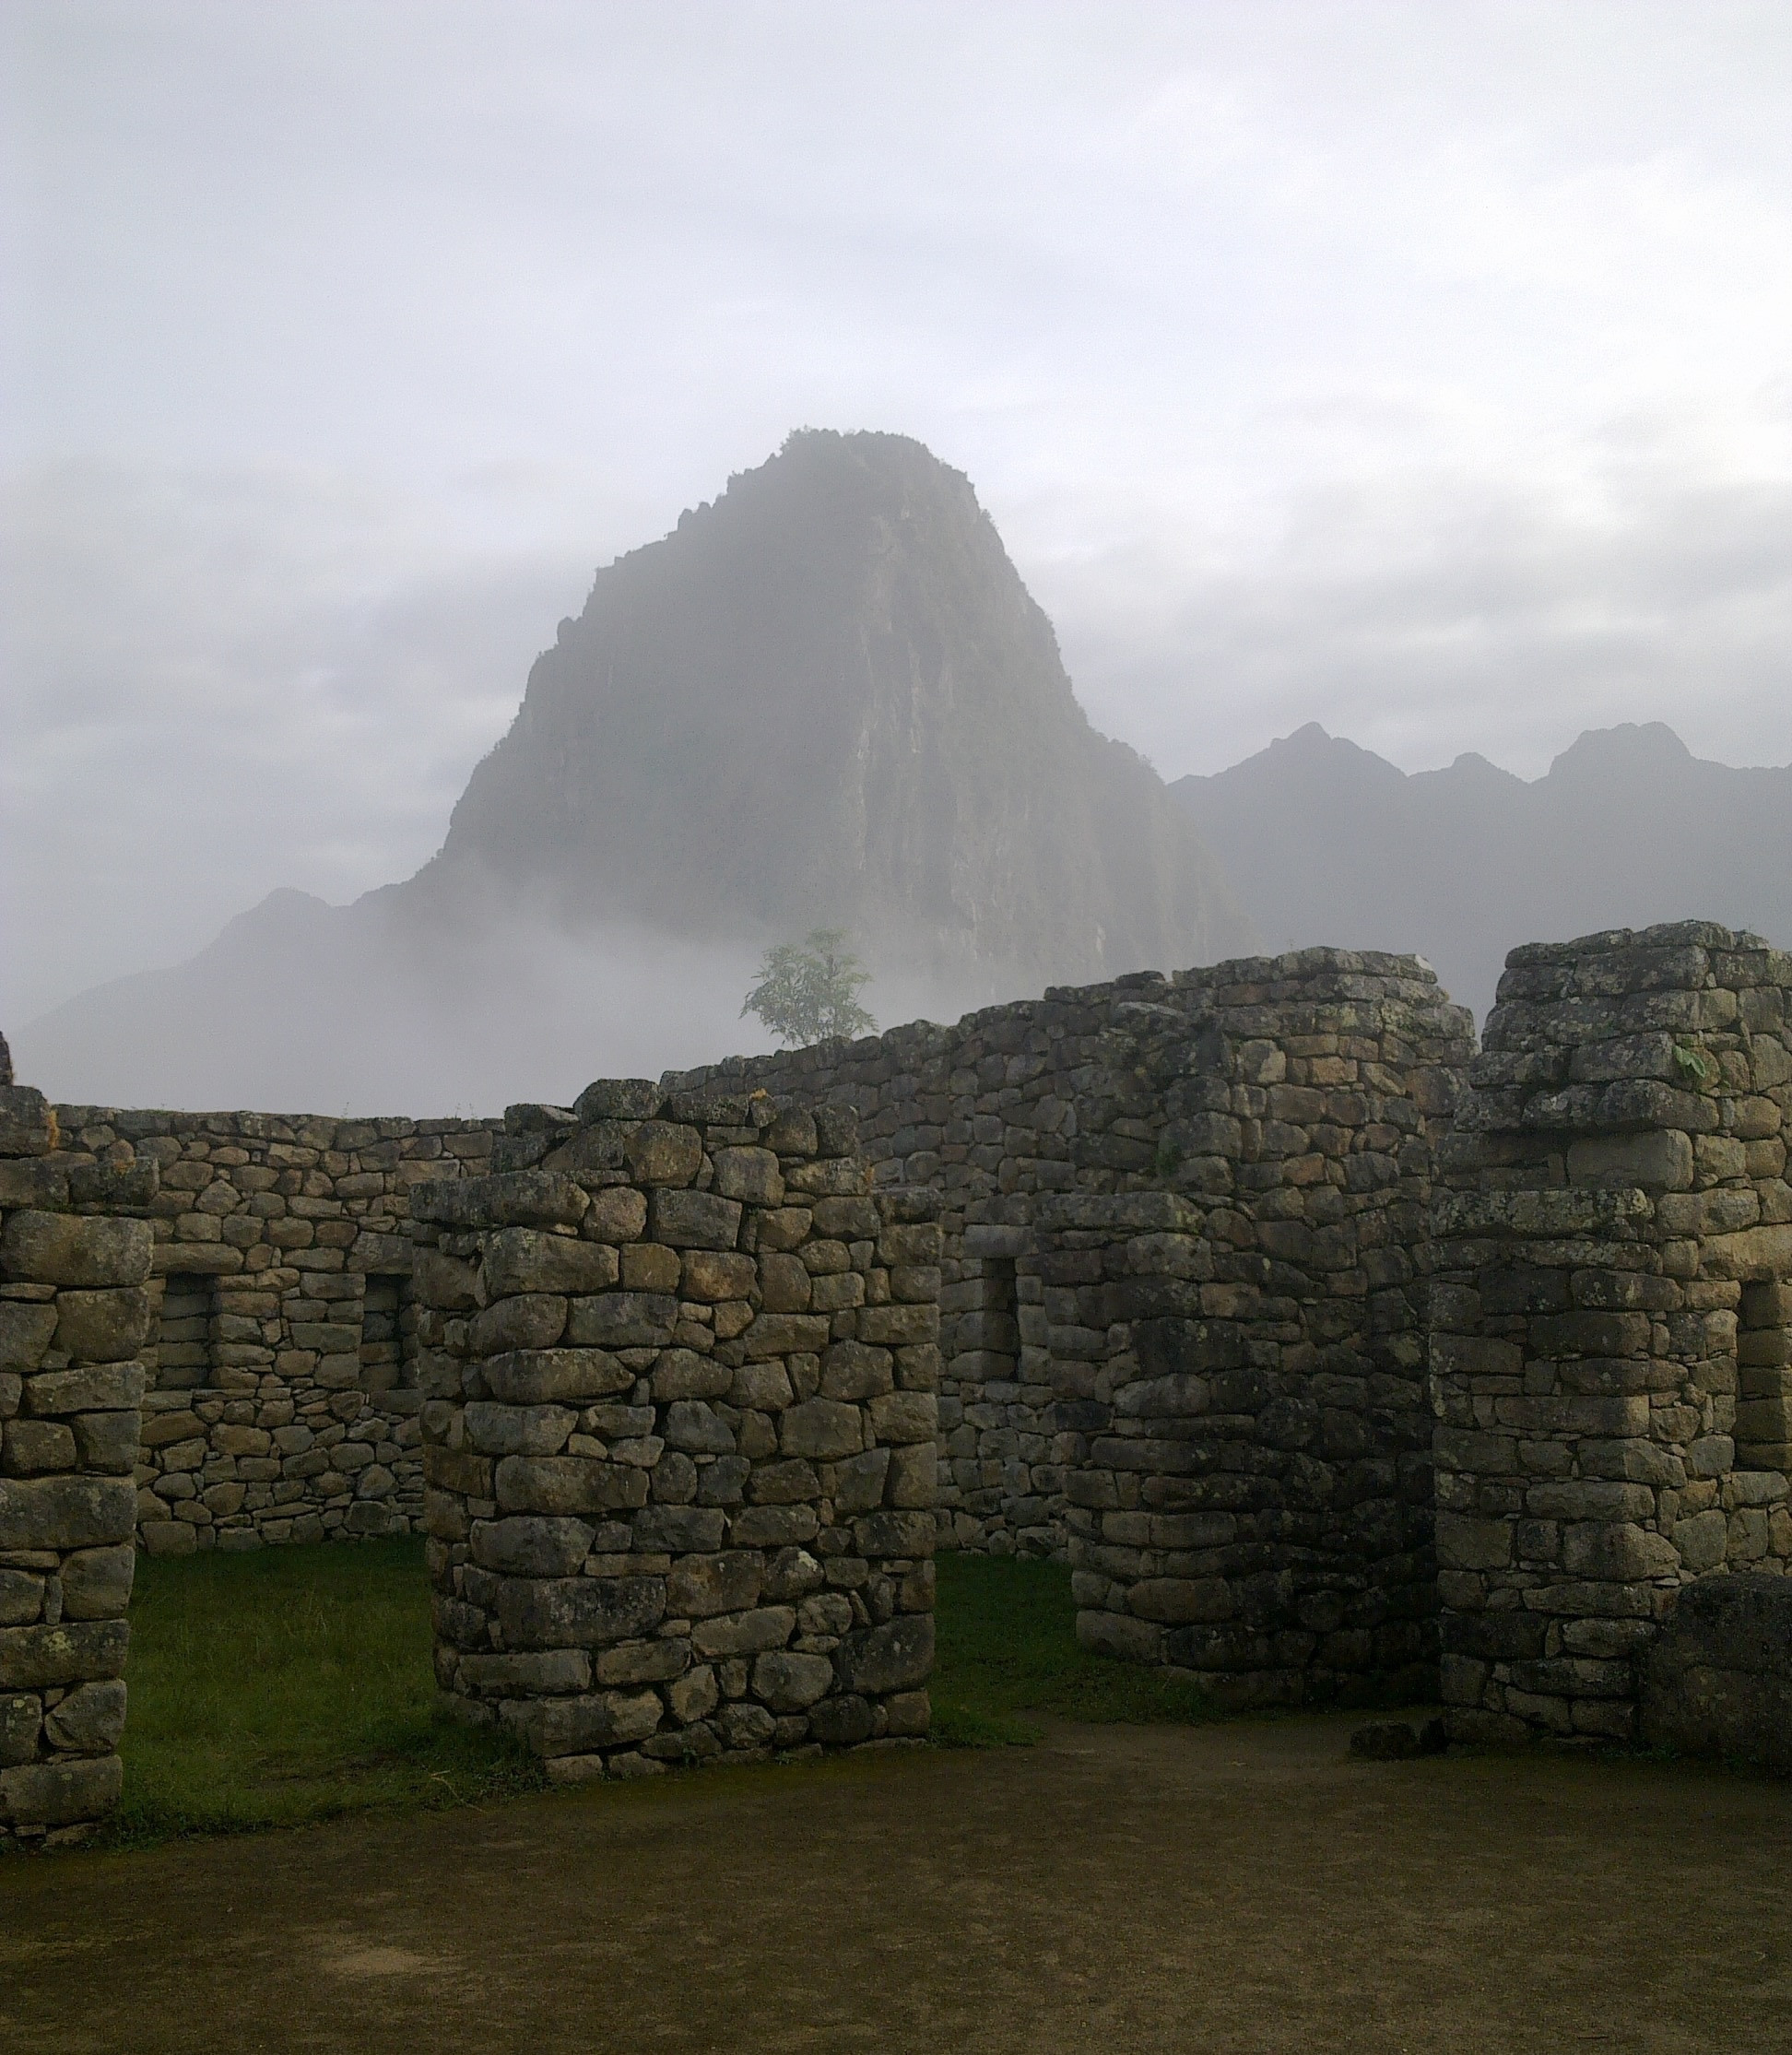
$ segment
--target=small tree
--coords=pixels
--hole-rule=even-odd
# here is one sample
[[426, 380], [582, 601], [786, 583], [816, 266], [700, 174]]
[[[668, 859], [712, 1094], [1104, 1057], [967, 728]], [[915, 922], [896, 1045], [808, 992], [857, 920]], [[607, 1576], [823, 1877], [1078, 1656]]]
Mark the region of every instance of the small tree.
[[876, 1031], [875, 1019], [857, 1002], [856, 994], [872, 977], [848, 948], [845, 929], [811, 930], [803, 944], [784, 943], [768, 950], [760, 967], [758, 982], [746, 997], [740, 1014], [755, 1013], [770, 1032], [787, 1045], [803, 1046], [831, 1037], [851, 1037]]

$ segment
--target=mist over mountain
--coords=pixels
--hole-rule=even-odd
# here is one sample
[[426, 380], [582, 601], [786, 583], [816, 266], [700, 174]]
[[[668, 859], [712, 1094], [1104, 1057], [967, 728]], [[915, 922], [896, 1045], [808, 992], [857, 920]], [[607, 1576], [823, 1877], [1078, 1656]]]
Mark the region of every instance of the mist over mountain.
[[1243, 926], [1188, 819], [1141, 757], [1093, 731], [1075, 697], [1049, 620], [1029, 595], [968, 479], [907, 437], [808, 431], [679, 522], [675, 532], [600, 572], [584, 613], [536, 664], [515, 725], [470, 778], [439, 856], [415, 880], [416, 892], [450, 902], [491, 890], [533, 892], [569, 926], [618, 915], [688, 936], [784, 935], [819, 925], [848, 927], [879, 964], [931, 974], [980, 996], [1205, 959], [1242, 938]]
[[16, 1037], [21, 1073], [63, 1098], [112, 1103], [423, 1112], [496, 1109], [510, 1098], [568, 1098], [594, 1075], [681, 1066], [763, 1045], [737, 1011], [761, 949], [823, 925], [848, 927], [878, 975], [867, 999], [885, 1023], [1141, 968], [1189, 965], [1248, 947], [1252, 936], [1194, 821], [1141, 757], [1094, 731], [1076, 701], [1049, 621], [1029, 595], [967, 479], [902, 436], [803, 431], [665, 537], [599, 571], [584, 610], [534, 665], [515, 723], [469, 779], [439, 854], [414, 877], [339, 908], [291, 891], [273, 893], [186, 964], [97, 986], [29, 1024]]
[[1177, 780], [1171, 788], [1206, 833], [1267, 948], [1323, 943], [1422, 952], [1456, 999], [1486, 1013], [1507, 951], [1520, 941], [1565, 939], [1601, 928], [1704, 915], [1792, 946], [1792, 768], [1737, 769], [1695, 758], [1668, 726], [1659, 723], [1588, 731], [1555, 759], [1545, 777], [1527, 783], [1472, 753], [1438, 771], [1410, 774], [1313, 723], [1227, 771]]

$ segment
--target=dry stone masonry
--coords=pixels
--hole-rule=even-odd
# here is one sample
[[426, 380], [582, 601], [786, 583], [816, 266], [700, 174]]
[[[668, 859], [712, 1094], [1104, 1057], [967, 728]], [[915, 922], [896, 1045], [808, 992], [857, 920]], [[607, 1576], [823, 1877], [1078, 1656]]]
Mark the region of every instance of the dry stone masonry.
[[513, 1108], [493, 1175], [418, 1187], [412, 1195], [429, 1547], [441, 1688], [462, 1717], [507, 1724], [565, 1781], [925, 1735], [932, 1660], [939, 1266], [934, 1193], [868, 1188], [850, 1114], [752, 1095], [672, 1092], [643, 1081], [592, 1085], [573, 1110]]
[[242, 1113], [194, 1115], [60, 1105], [58, 1162], [77, 1175], [107, 1177], [110, 1205], [146, 1217], [156, 1234], [142, 1362], [144, 1426], [136, 1471], [138, 1540], [154, 1554], [409, 1532], [420, 1519], [422, 1490], [409, 1286], [408, 1193], [417, 1183], [488, 1168], [499, 1124], [398, 1119], [352, 1120]]
[[1424, 1317], [1432, 1165], [1472, 1048], [1472, 1023], [1416, 960], [1315, 950], [1071, 991], [971, 1016], [955, 1029], [912, 1026], [856, 1045], [736, 1062], [681, 1081], [769, 1084], [859, 1111], [863, 1149], [881, 1177], [937, 1180], [944, 1187], [942, 1542], [1067, 1555], [1076, 1567], [1079, 1636], [1091, 1646], [1186, 1670], [1230, 1703], [1401, 1698], [1427, 1687], [1436, 1661]]
[[1468, 1021], [1418, 960], [1320, 949], [1083, 988], [876, 1037], [587, 1090], [574, 1109], [518, 1105], [500, 1123], [184, 1115], [48, 1104], [0, 1069], [0, 1836], [41, 1841], [80, 1832], [116, 1799], [132, 1554], [425, 1531], [444, 1703], [518, 1733], [560, 1780], [916, 1738], [927, 1731], [935, 1545], [1067, 1557], [1086, 1646], [1185, 1671], [1224, 1704], [1401, 1701], [1442, 1686], [1455, 1739], [1648, 1739], [1782, 1766], [1792, 1666], [1792, 957], [1710, 923], [1515, 950], [1479, 1057]]
[[1631, 1739], [1636, 1734], [1640, 1670], [1682, 1588], [1715, 1572], [1786, 1573], [1792, 1548], [1786, 1471], [1792, 1448], [1792, 1195], [1785, 1175], [1792, 1095], [1792, 959], [1752, 936], [1694, 922], [1514, 951], [1442, 1171], [1436, 1204], [1432, 1353], [1437, 1408], [1437, 1530], [1444, 1636], [1443, 1688], [1455, 1737], [1512, 1741], [1535, 1733]]
[[126, 1607], [133, 1582], [133, 1483], [145, 1374], [136, 1353], [147, 1323], [151, 1233], [143, 1222], [92, 1216], [86, 1209], [104, 1203], [106, 1176], [72, 1175], [56, 1163], [57, 1120], [40, 1092], [15, 1085], [4, 1039], [0, 1041], [0, 1841], [54, 1842], [79, 1835], [118, 1801], [123, 1776], [118, 1748], [125, 1714]]

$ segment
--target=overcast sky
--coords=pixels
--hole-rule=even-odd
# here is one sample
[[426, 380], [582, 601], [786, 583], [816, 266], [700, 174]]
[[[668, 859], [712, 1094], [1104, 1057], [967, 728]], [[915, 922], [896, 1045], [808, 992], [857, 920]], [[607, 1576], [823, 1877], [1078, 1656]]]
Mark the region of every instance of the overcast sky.
[[1416, 770], [1473, 749], [1533, 777], [1586, 726], [1665, 718], [1701, 753], [1739, 763], [1792, 761], [1792, 7], [1714, 1], [1120, 6], [486, 3], [201, 5], [11, 0], [0, 14], [4, 153], [5, 868], [0, 1022], [21, 1020], [99, 978], [183, 957], [277, 883], [341, 900], [408, 872], [436, 848], [466, 772], [509, 723], [532, 658], [611, 555], [652, 537], [802, 424], [906, 431], [969, 473], [1058, 632], [1084, 704], [1169, 775], [1218, 769], [1313, 718]]

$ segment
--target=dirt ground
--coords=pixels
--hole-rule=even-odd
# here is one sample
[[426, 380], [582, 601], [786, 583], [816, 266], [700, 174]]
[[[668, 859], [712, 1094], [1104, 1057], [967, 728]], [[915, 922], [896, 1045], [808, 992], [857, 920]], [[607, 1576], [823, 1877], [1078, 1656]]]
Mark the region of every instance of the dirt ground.
[[69, 2055], [270, 2051], [848, 2050], [1103, 2051], [1686, 2051], [1792, 2049], [1792, 1787], [1691, 1767], [1531, 1757], [1361, 1764], [1347, 1756], [1348, 1717], [1303, 1718], [1197, 1729], [1058, 1727], [1034, 1750], [874, 1755], [818, 1766], [704, 1774], [466, 1810], [110, 1855], [73, 1853], [0, 1865], [0, 2047]]

